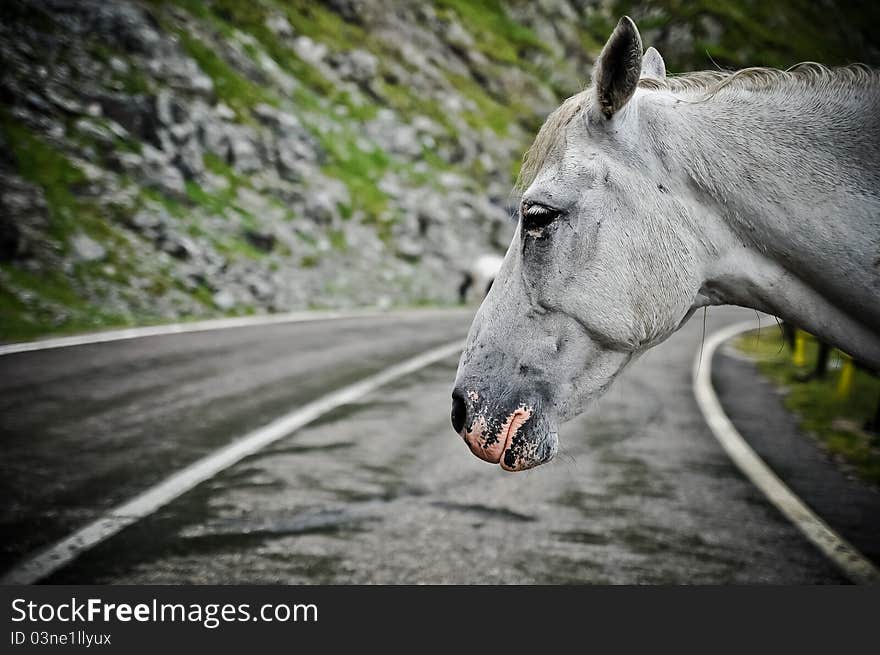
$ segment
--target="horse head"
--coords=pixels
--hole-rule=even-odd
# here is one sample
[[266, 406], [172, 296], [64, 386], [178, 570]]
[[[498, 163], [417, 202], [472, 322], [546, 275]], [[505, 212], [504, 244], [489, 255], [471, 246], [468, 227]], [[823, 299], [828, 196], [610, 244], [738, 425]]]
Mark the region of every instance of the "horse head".
[[655, 151], [640, 141], [640, 115], [634, 98], [641, 78], [666, 76], [662, 57], [652, 48], [643, 54], [640, 34], [630, 18], [622, 18], [596, 61], [592, 88], [568, 100], [546, 120], [522, 166], [525, 180], [517, 228], [498, 276], [473, 321], [459, 366], [453, 393], [452, 424], [476, 456], [510, 470], [523, 470], [550, 460], [558, 450], [557, 424], [578, 414], [603, 393], [632, 358], [671, 335], [695, 309], [701, 283], [694, 262], [704, 254], [686, 203], [665, 186], [664, 167]]

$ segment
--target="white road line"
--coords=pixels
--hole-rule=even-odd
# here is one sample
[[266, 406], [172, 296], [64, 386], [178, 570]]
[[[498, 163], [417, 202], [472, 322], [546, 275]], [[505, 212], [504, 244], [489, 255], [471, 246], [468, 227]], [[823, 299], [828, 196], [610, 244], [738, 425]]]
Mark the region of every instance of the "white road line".
[[177, 323], [112, 330], [76, 335], [0, 345], [0, 356], [42, 350], [126, 340], [155, 336], [189, 333], [278, 324], [359, 318], [414, 316], [428, 316], [434, 313], [448, 313], [455, 310], [428, 309], [382, 311], [375, 309], [344, 311], [309, 311], [253, 316], [215, 319], [186, 323]]
[[764, 494], [818, 549], [838, 566], [852, 582], [859, 584], [880, 584], [880, 571], [862, 554], [829, 526], [802, 502], [782, 480], [781, 481], [746, 442], [724, 412], [711, 383], [711, 367], [713, 355], [718, 347], [728, 339], [755, 328], [754, 320], [732, 325], [713, 334], [707, 338], [702, 351], [702, 360], [698, 352], [693, 367], [693, 382], [696, 399], [706, 421], [717, 440], [738, 467]]
[[0, 584], [32, 584], [62, 567], [86, 551], [177, 498], [237, 462], [299, 429], [323, 415], [343, 405], [351, 403], [386, 384], [460, 352], [464, 343], [458, 340], [429, 350], [307, 404], [246, 435], [232, 443], [198, 460], [126, 502], [110, 510], [100, 517], [77, 531], [20, 562], [0, 578]]

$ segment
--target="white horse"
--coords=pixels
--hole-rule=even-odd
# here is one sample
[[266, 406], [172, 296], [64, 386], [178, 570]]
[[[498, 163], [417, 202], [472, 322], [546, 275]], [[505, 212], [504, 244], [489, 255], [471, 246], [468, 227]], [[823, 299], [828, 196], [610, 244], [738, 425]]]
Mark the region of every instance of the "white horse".
[[876, 367], [880, 362], [880, 74], [859, 65], [834, 70], [808, 63], [787, 71], [754, 68], [733, 72], [700, 72], [667, 79], [662, 58], [653, 47], [643, 54], [639, 32], [630, 18], [622, 18], [602, 51], [595, 67], [592, 87], [564, 102], [547, 120], [525, 160], [519, 224], [497, 279], [473, 322], [453, 390], [453, 426], [477, 456], [513, 471], [547, 462], [557, 451], [557, 424], [583, 411], [637, 355], [667, 339], [700, 307], [723, 304], [741, 305], [780, 316]]

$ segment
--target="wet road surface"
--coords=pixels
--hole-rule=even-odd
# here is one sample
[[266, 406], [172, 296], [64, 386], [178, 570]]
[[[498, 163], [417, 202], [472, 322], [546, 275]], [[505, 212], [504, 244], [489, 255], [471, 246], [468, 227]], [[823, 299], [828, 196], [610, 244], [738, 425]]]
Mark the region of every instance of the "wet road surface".
[[[832, 583], [845, 580], [733, 467], [704, 424], [691, 391], [690, 367], [700, 342], [703, 322], [695, 320], [629, 368], [592, 412], [561, 427], [561, 454], [550, 464], [515, 475], [475, 459], [449, 426], [449, 396], [457, 358], [433, 365], [341, 408], [236, 465], [104, 542], [49, 578], [49, 582], [104, 583]], [[202, 455], [296, 406], [420, 351], [465, 335], [471, 314], [459, 310], [179, 335], [10, 356], [2, 361], [2, 458], [4, 567], [36, 547], [51, 542]], [[755, 314], [723, 308], [709, 313], [709, 331]]]
[[370, 318], [285, 324], [157, 337], [0, 356], [0, 453], [0, 493], [5, 500], [0, 511], [0, 533], [4, 534], [0, 568], [5, 568], [22, 554], [57, 539], [207, 453], [305, 403], [466, 331], [473, 311], [442, 312], [424, 311]]
[[755, 362], [738, 352], [733, 344], [729, 342], [720, 350], [713, 367], [713, 385], [728, 416], [743, 437], [767, 465], [771, 467], [802, 500], [866, 557], [880, 563], [880, 489], [866, 482], [836, 461], [817, 439], [811, 437], [800, 428], [800, 419], [785, 408], [784, 397], [778, 388], [760, 373]]

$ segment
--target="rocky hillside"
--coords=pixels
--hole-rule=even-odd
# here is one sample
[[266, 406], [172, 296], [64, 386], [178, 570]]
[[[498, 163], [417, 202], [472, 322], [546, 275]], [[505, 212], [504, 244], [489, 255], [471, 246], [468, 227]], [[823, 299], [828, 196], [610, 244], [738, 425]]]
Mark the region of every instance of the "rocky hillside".
[[[517, 200], [511, 189], [522, 152], [547, 112], [588, 81], [591, 62], [620, 13], [630, 13], [640, 21], [646, 42], [661, 46], [673, 71], [710, 65], [789, 64], [802, 59], [877, 61], [871, 28], [862, 14], [837, 12], [833, 21], [814, 20], [801, 4], [741, 3], [617, 2], [436, 0], [432, 3], [384, 0], [4, 0], [0, 14], [0, 338], [21, 338], [48, 332], [226, 314], [323, 307], [454, 302], [459, 271], [475, 254], [505, 248], [513, 228], [509, 215]], [[782, 27], [804, 24], [814, 31], [786, 40]]]

